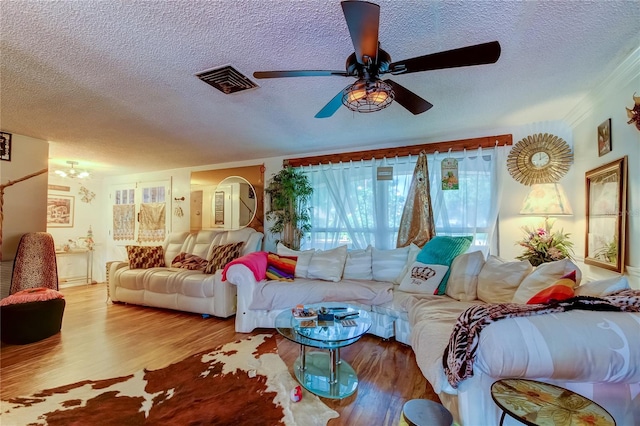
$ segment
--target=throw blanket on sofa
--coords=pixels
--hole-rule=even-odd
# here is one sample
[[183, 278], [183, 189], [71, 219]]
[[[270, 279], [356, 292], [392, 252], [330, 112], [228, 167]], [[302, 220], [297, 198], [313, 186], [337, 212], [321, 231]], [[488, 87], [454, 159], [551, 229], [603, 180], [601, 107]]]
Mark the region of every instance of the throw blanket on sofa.
[[443, 356], [443, 366], [449, 383], [456, 389], [460, 382], [473, 375], [473, 366], [480, 333], [485, 327], [494, 322], [501, 319], [564, 312], [577, 309], [603, 311], [640, 312], [640, 290], [624, 290], [612, 295], [599, 298], [584, 296], [580, 296], [546, 305], [508, 304], [497, 304], [475, 305], [464, 311], [458, 318]]
[[244, 265], [251, 270], [257, 282], [266, 278], [267, 260], [268, 252], [253, 252], [233, 260], [225, 265], [222, 274], [222, 280], [226, 282], [226, 274], [229, 267], [238, 264]]

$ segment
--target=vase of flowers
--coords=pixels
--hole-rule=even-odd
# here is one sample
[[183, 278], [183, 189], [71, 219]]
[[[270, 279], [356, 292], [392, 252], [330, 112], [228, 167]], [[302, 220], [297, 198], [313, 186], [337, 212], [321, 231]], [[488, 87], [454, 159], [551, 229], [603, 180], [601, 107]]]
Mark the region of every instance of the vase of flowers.
[[535, 267], [543, 263], [550, 262], [567, 258], [572, 259], [573, 248], [573, 244], [569, 239], [569, 233], [564, 233], [563, 230], [557, 231], [552, 231], [552, 226], [546, 219], [543, 227], [536, 228], [522, 227], [525, 237], [516, 243], [525, 249], [524, 253], [516, 258], [520, 260], [527, 260]]

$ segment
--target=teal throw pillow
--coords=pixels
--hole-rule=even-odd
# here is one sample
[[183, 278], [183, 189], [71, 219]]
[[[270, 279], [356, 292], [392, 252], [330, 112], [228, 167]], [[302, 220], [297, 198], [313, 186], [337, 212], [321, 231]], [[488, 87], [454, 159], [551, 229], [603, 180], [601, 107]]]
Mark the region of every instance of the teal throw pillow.
[[[472, 236], [453, 237], [449, 236], [436, 236], [428, 241], [417, 256], [416, 261], [427, 264], [432, 264], [445, 265], [450, 267], [452, 262], [457, 256], [466, 252], [470, 246], [473, 239]], [[434, 294], [441, 295], [445, 294], [446, 285], [451, 271], [449, 268]]]

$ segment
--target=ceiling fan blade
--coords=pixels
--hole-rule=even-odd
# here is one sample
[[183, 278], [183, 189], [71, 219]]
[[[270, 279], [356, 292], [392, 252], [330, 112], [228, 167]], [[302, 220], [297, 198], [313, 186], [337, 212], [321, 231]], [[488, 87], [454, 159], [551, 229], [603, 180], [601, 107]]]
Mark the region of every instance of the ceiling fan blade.
[[393, 63], [389, 67], [389, 72], [396, 74], [410, 73], [433, 70], [477, 65], [495, 63], [500, 56], [501, 48], [497, 40], [492, 42], [470, 46], [417, 57]]
[[406, 88], [395, 82], [389, 79], [388, 79], [383, 81], [392, 86], [394, 94], [394, 100], [414, 115], [420, 114], [428, 110], [433, 107], [433, 105]]
[[342, 90], [323, 107], [315, 116], [315, 118], [327, 118], [332, 116], [342, 105], [342, 98], [345, 91], [351, 85], [348, 85]]
[[379, 24], [380, 6], [375, 4], [364, 1], [343, 1], [341, 4], [345, 18], [355, 50], [357, 63], [364, 64], [363, 57], [366, 56], [370, 57], [375, 64], [378, 52], [378, 36]]
[[258, 79], [274, 78], [291, 77], [300, 77], [323, 76], [349, 76], [345, 71], [327, 70], [291, 70], [287, 71], [257, 71], [253, 73], [253, 76]]

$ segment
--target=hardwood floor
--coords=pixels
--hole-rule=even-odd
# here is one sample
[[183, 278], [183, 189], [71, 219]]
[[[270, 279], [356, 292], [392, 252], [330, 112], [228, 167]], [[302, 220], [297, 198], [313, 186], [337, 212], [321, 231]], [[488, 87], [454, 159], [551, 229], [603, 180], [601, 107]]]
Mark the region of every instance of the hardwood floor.
[[[189, 355], [247, 336], [234, 331], [234, 317], [225, 320], [214, 318], [203, 319], [200, 315], [107, 302], [105, 283], [62, 289], [67, 302], [61, 333], [39, 342], [27, 345], [2, 345], [0, 349], [0, 399], [29, 395], [37, 391], [87, 379], [102, 379], [130, 374], [143, 368], [157, 369], [178, 361]], [[357, 393], [343, 400], [322, 399], [328, 406], [340, 413], [340, 418], [330, 420], [329, 425], [396, 425], [404, 403], [417, 397], [438, 400], [418, 368], [411, 348], [392, 340], [386, 341], [371, 335], [366, 335], [356, 343], [342, 350], [340, 355], [356, 369], [360, 381]], [[298, 355], [299, 346], [279, 336], [278, 350], [281, 357], [290, 368]], [[276, 332], [270, 329], [258, 329], [254, 333]]]

